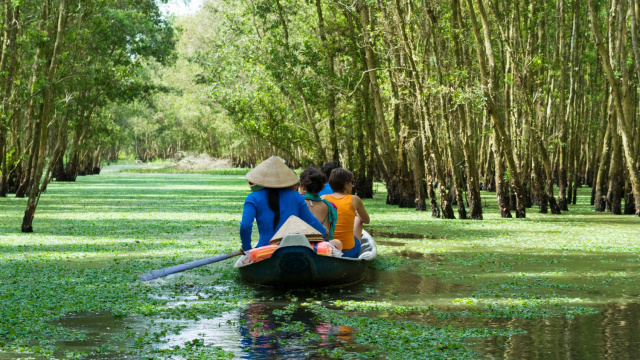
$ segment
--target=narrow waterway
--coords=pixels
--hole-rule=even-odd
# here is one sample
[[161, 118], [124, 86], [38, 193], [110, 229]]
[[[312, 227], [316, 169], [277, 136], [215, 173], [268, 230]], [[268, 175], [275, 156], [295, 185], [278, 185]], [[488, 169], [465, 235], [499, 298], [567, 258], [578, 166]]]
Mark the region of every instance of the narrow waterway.
[[[225, 358], [252, 359], [316, 359], [339, 358], [413, 359], [637, 359], [640, 319], [640, 269], [637, 218], [593, 213], [588, 205], [589, 189], [581, 189], [580, 205], [561, 218], [529, 212], [527, 219], [501, 220], [490, 207], [484, 221], [450, 221], [430, 218], [428, 214], [385, 206], [383, 195], [366, 201], [375, 221], [368, 229], [378, 243], [378, 256], [360, 283], [348, 287], [296, 290], [261, 288], [242, 283], [232, 259], [143, 284], [137, 281], [136, 274], [190, 260], [235, 251], [239, 243], [237, 227], [242, 201], [248, 190], [242, 176], [160, 175], [112, 175], [84, 178], [76, 184], [52, 184], [39, 212], [39, 234], [31, 236], [11, 232], [13, 224], [3, 224], [3, 259], [0, 263], [7, 291], [5, 311], [31, 321], [29, 315], [35, 311], [44, 327], [33, 321], [7, 347], [0, 343], [0, 359], [92, 359], [97, 360]], [[12, 212], [17, 219], [24, 209], [19, 203]]]
[[[333, 323], [320, 319], [312, 306], [322, 306], [338, 312], [337, 302], [373, 302], [412, 307], [408, 312], [399, 313], [385, 309], [374, 311], [353, 311], [348, 315], [380, 319], [409, 321], [438, 328], [469, 329], [508, 329], [522, 331], [512, 336], [493, 336], [467, 339], [464, 344], [478, 359], [636, 359], [640, 346], [640, 305], [634, 297], [623, 301], [606, 301], [601, 299], [601, 303], [589, 303], [590, 313], [571, 316], [544, 311], [544, 315], [534, 314], [533, 319], [497, 317], [472, 305], [454, 301], [469, 294], [473, 286], [444, 280], [437, 276], [423, 276], [424, 265], [420, 268], [417, 263], [446, 268], [447, 257], [406, 250], [398, 239], [384, 241], [379, 233], [379, 245], [402, 264], [392, 269], [369, 268], [365, 279], [361, 283], [347, 287], [289, 291], [281, 289], [259, 288], [255, 291], [254, 300], [243, 309], [230, 311], [214, 318], [197, 320], [162, 320], [141, 316], [116, 318], [109, 314], [71, 314], [57, 323], [61, 326], [87, 332], [92, 341], [60, 343], [62, 351], [80, 351], [97, 347], [107, 343], [117, 348], [127, 332], [137, 334], [151, 331], [160, 324], [174, 328], [174, 332], [166, 332], [159, 336], [156, 348], [167, 349], [200, 343], [218, 347], [241, 359], [316, 359], [327, 358], [330, 351], [345, 347], [351, 353], [367, 353], [373, 349], [356, 338], [374, 335], [359, 333], [357, 328], [337, 322]], [[131, 359], [131, 355], [110, 353], [107, 347], [104, 353], [91, 355], [88, 359]], [[206, 302], [207, 289], [193, 288], [194, 296], [180, 300]], [[321, 299], [318, 305], [301, 305], [308, 299]], [[376, 358], [385, 358], [384, 354], [377, 353]], [[5, 354], [2, 359], [12, 358]]]

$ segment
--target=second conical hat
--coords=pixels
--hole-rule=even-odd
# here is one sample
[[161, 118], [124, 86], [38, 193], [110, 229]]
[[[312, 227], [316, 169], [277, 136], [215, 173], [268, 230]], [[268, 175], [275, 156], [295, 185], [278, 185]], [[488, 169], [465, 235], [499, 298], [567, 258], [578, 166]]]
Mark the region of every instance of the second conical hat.
[[299, 182], [298, 176], [289, 168], [285, 164], [283, 159], [277, 156], [272, 156], [247, 173], [245, 177], [250, 182], [254, 184], [269, 188], [284, 188], [292, 186]]
[[288, 234], [302, 234], [306, 236], [309, 241], [323, 241], [323, 235], [311, 226], [297, 216], [291, 215], [271, 239], [270, 243], [276, 242], [282, 240], [283, 237]]

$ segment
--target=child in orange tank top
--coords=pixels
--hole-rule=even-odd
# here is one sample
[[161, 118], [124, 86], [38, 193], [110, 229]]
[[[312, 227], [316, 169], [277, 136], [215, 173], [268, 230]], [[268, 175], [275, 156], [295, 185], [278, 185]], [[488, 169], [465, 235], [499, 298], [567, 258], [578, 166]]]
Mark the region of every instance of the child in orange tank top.
[[351, 195], [355, 180], [352, 172], [342, 168], [338, 168], [333, 170], [329, 179], [329, 184], [335, 193], [323, 197], [336, 205], [338, 212], [338, 217], [336, 227], [334, 233], [334, 238], [341, 241], [343, 246], [343, 257], [348, 257], [357, 258], [360, 253], [360, 240], [362, 236], [362, 224], [368, 224], [370, 219], [368, 214], [361, 199], [355, 195]]

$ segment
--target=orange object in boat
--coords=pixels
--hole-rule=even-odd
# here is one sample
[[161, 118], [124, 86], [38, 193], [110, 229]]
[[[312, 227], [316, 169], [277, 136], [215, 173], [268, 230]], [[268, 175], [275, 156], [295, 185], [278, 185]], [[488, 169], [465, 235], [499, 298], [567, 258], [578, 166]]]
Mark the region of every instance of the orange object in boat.
[[313, 244], [312, 245], [315, 252], [319, 255], [327, 256], [331, 256], [332, 252], [332, 247], [330, 243], [325, 241], [321, 241], [323, 242], [317, 242]]
[[278, 247], [280, 245], [269, 245], [265, 246], [253, 249], [249, 252], [250, 256], [250, 260], [253, 262], [257, 262], [270, 258], [275, 251]]

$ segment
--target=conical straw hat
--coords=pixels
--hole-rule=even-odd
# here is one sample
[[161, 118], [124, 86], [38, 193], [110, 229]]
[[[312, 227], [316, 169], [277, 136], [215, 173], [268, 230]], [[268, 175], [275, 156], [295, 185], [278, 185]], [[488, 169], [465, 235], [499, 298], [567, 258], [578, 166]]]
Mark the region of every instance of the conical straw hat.
[[283, 237], [288, 234], [302, 234], [306, 236], [309, 241], [323, 241], [323, 235], [304, 221], [295, 215], [291, 215], [271, 239], [270, 243], [276, 242], [282, 240]]
[[247, 173], [245, 177], [250, 182], [257, 185], [268, 188], [284, 188], [292, 186], [299, 182], [298, 176], [284, 164], [284, 160], [277, 156], [272, 156]]

